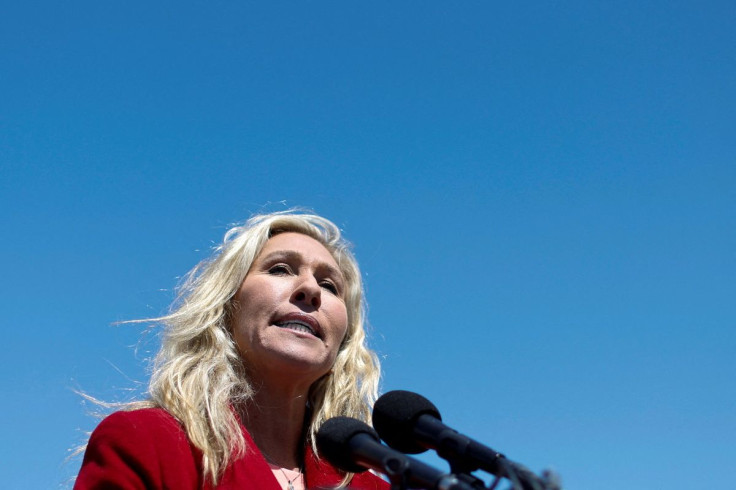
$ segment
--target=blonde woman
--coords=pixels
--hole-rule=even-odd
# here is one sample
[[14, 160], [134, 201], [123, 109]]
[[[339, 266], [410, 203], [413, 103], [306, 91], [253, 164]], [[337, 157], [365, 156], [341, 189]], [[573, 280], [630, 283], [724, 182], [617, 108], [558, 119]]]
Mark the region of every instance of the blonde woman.
[[89, 440], [74, 489], [106, 488], [145, 489], [251, 488], [292, 490], [346, 486], [353, 488], [389, 488], [385, 482], [368, 472], [355, 475], [342, 473], [318, 456], [314, 443], [316, 431], [329, 417], [344, 415], [368, 421], [377, 389], [379, 366], [376, 357], [365, 345], [361, 276], [356, 262], [334, 223], [315, 215], [288, 212], [257, 216], [228, 231], [213, 257], [200, 263], [189, 273], [169, 314], [152, 320], [165, 326], [161, 349], [156, 357], [147, 400], [128, 404], [102, 421]]

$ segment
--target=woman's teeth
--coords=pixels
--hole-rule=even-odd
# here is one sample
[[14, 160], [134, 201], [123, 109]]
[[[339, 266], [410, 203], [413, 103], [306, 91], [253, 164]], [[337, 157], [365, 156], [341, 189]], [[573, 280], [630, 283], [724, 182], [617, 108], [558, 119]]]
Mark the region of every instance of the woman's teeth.
[[276, 325], [282, 328], [286, 328], [310, 334], [316, 337], [316, 333], [308, 326], [301, 323], [291, 322], [285, 323], [280, 323]]

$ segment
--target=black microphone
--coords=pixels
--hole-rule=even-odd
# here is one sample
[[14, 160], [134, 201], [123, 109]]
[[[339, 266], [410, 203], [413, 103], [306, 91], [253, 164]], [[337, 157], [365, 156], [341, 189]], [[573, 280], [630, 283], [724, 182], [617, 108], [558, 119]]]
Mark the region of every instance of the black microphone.
[[358, 473], [369, 468], [386, 474], [393, 483], [401, 488], [408, 487], [435, 490], [473, 490], [470, 486], [460, 481], [453, 475], [444, 473], [422, 462], [381, 444], [378, 435], [370, 426], [358, 420], [347, 417], [336, 417], [328, 420], [322, 425], [317, 434], [316, 441], [319, 452], [332, 464], [343, 471]]
[[469, 473], [480, 468], [498, 477], [504, 477], [525, 490], [538, 490], [546, 488], [544, 482], [527, 468], [510, 461], [502, 454], [462, 434], [442, 423], [438, 409], [428, 400], [422, 396], [409, 391], [397, 390], [386, 393], [375, 402], [373, 414], [373, 425], [380, 436], [389, 446], [406, 453], [419, 453], [429, 449], [436, 450], [438, 455], [450, 462], [453, 473]]

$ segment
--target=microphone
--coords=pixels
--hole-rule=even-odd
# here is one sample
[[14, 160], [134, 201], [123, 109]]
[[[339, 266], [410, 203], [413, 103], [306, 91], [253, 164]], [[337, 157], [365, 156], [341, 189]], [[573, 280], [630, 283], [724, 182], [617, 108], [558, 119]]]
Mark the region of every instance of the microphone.
[[373, 425], [380, 436], [391, 447], [399, 451], [414, 454], [430, 449], [436, 450], [438, 455], [450, 462], [452, 471], [458, 473], [468, 473], [480, 469], [499, 477], [506, 477], [514, 484], [515, 488], [519, 486], [525, 490], [537, 490], [546, 488], [545, 483], [527, 468], [506, 459], [504, 455], [460, 433], [444, 424], [437, 408], [428, 400], [422, 396], [409, 391], [397, 390], [382, 395], [375, 403], [373, 414]]
[[359, 473], [369, 468], [386, 474], [393, 484], [403, 488], [408, 487], [435, 490], [474, 490], [470, 486], [460, 481], [453, 475], [444, 473], [422, 462], [381, 444], [378, 435], [370, 426], [356, 419], [341, 416], [328, 419], [317, 432], [316, 441], [319, 452], [332, 464], [343, 471]]

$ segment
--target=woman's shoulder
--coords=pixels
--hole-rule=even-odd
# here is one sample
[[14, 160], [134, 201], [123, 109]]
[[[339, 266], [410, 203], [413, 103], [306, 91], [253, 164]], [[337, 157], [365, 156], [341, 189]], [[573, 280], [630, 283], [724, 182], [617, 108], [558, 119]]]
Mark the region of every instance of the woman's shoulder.
[[134, 454], [152, 461], [163, 461], [175, 459], [180, 463], [183, 458], [190, 459], [197, 451], [191, 444], [181, 423], [167, 411], [161, 408], [145, 408], [133, 410], [114, 412], [101, 421], [90, 437], [89, 446], [98, 447]]
[[118, 485], [122, 488], [174, 488], [170, 475], [187, 475], [186, 482], [198, 482], [200, 478], [198, 450], [192, 447], [181, 424], [165, 410], [158, 408], [147, 408], [134, 410], [114, 412], [101, 421], [90, 437], [75, 488], [99, 488], [99, 485]]
[[185, 432], [182, 426], [177, 419], [172, 416], [169, 412], [161, 408], [144, 408], [139, 409], [114, 412], [103, 419], [93, 433], [93, 437], [96, 433], [116, 432], [121, 431], [151, 435], [173, 436], [177, 438], [183, 435], [183, 441], [187, 441]]

